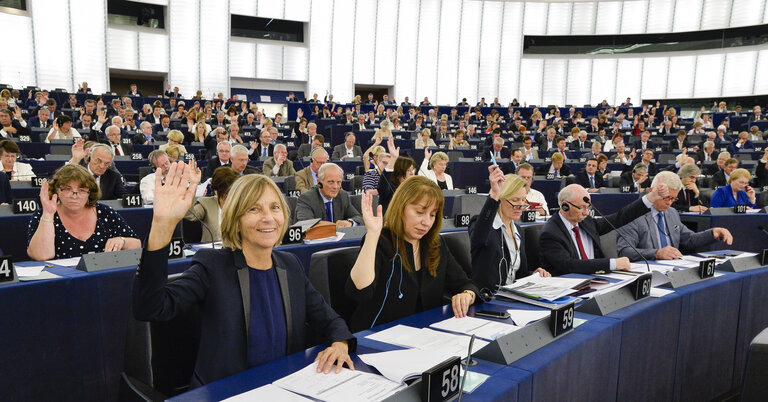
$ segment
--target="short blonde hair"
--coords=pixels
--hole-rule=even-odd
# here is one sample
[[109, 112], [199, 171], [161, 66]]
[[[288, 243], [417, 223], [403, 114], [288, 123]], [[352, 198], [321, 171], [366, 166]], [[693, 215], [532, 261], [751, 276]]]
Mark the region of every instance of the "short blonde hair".
[[279, 246], [290, 223], [290, 212], [289, 207], [276, 184], [269, 178], [261, 174], [251, 174], [243, 176], [236, 180], [229, 189], [227, 197], [221, 210], [221, 221], [220, 225], [223, 245], [235, 251], [242, 249], [242, 238], [240, 218], [256, 205], [265, 192], [271, 189], [278, 198], [283, 215], [283, 222], [278, 239], [274, 246]]
[[743, 177], [745, 177], [749, 182], [752, 178], [750, 172], [746, 169], [742, 168], [738, 168], [733, 171], [730, 175], [728, 179], [728, 184], [732, 183], [734, 181]]
[[430, 159], [429, 164], [430, 169], [432, 169], [437, 162], [443, 161], [448, 162], [449, 158], [445, 152], [435, 152]]
[[167, 136], [168, 139], [176, 142], [179, 143], [183, 142], [184, 138], [184, 136], [182, 132], [178, 130], [174, 129], [175, 130], [171, 130]]
[[422, 130], [421, 135], [427, 134], [427, 137], [431, 137], [431, 130], [428, 128], [426, 128]]
[[553, 162], [559, 162], [564, 161], [564, 159], [563, 155], [559, 153], [556, 153], [552, 155], [551, 160]]
[[173, 158], [173, 160], [177, 160], [184, 155], [183, 154], [181, 150], [181, 148], [177, 145], [169, 145], [166, 149], [166, 154], [171, 158]]

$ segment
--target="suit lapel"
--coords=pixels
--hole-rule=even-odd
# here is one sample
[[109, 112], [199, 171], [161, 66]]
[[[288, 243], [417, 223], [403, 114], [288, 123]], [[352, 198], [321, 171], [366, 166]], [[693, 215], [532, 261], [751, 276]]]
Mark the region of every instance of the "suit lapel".
[[280, 287], [283, 303], [286, 322], [287, 350], [292, 352], [294, 349], [291, 344], [293, 339], [293, 331], [292, 310], [289, 285], [287, 269], [278, 266], [278, 258], [277, 259], [273, 252], [273, 261], [274, 261]]
[[556, 216], [550, 219], [556, 219], [555, 223], [561, 231], [566, 237], [570, 252], [572, 256], [576, 256], [576, 258], [580, 258], [579, 251], [575, 247], [572, 240], [571, 234], [562, 221], [562, 218], [560, 217], [558, 212]]
[[250, 285], [248, 268], [241, 250], [239, 250], [234, 253], [234, 261], [237, 272], [240, 288], [241, 298], [243, 306], [246, 340], [249, 336], [250, 324]]

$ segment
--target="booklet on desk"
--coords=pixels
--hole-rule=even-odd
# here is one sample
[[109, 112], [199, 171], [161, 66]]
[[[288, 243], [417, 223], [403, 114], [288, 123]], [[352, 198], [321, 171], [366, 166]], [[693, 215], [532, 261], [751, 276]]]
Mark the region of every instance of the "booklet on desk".
[[578, 300], [578, 298], [567, 296], [586, 286], [590, 283], [591, 278], [584, 278], [542, 277], [537, 273], [527, 277], [518, 279], [515, 283], [500, 287], [496, 293], [497, 297], [519, 301], [547, 308], [555, 308]]

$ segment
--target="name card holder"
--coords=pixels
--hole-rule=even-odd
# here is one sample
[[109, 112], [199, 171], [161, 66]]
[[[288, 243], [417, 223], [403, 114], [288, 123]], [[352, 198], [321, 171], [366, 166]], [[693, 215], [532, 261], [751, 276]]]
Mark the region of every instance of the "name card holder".
[[768, 259], [768, 249], [764, 250], [756, 256], [742, 257], [731, 258], [717, 266], [716, 269], [720, 271], [733, 272], [741, 272], [759, 268], [765, 265], [761, 260], [764, 256]]
[[86, 254], [82, 256], [76, 268], [79, 271], [91, 272], [126, 267], [137, 266], [141, 256], [141, 249], [133, 249], [131, 250], [123, 250], [112, 252], [105, 252]]
[[700, 277], [700, 267], [693, 267], [677, 271], [671, 271], [666, 274], [666, 278], [670, 281], [662, 285], [663, 286], [669, 288], [678, 288], [703, 281], [711, 278], [712, 277], [704, 278]]
[[13, 256], [7, 255], [5, 256], [0, 256], [0, 285], [4, 285], [18, 282], [18, 276], [15, 270], [12, 257]]
[[633, 304], [641, 300], [649, 295], [652, 284], [652, 273], [647, 273], [637, 277], [633, 282], [607, 293], [601, 294], [597, 294], [577, 308], [577, 311], [599, 316], [603, 316]]

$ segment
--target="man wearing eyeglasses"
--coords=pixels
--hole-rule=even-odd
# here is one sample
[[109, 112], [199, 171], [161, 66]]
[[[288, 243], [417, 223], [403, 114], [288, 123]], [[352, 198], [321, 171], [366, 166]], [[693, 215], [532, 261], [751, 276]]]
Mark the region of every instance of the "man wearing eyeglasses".
[[545, 223], [540, 236], [540, 259], [542, 267], [555, 276], [571, 273], [581, 273], [590, 274], [615, 270], [629, 270], [630, 262], [627, 257], [607, 258], [601, 247], [600, 236], [609, 233], [613, 230], [608, 221], [612, 222], [615, 227], [622, 227], [648, 212], [652, 205], [658, 200], [669, 197], [669, 190], [665, 184], [660, 184], [646, 195], [626, 206], [617, 212], [602, 219], [596, 219], [591, 216], [591, 200], [590, 195], [585, 188], [577, 184], [571, 184], [563, 189], [558, 195], [559, 212]]
[[[90, 159], [86, 167], [90, 173], [94, 175], [95, 179], [101, 190], [101, 200], [122, 199], [126, 192], [123, 185], [124, 181], [122, 175], [115, 169], [110, 169], [114, 157], [114, 153], [111, 147], [105, 144], [95, 144], [90, 149]], [[79, 164], [85, 157], [87, 153], [83, 146], [84, 144], [82, 140], [78, 140], [72, 147], [72, 157], [68, 163], [71, 164]]]
[[[627, 257], [632, 261], [644, 259], [666, 260], [678, 259], [686, 252], [694, 252], [702, 247], [720, 240], [730, 245], [733, 239], [731, 234], [727, 229], [715, 227], [698, 233], [692, 231], [682, 224], [676, 209], [670, 208], [677, 200], [678, 194], [682, 187], [682, 182], [678, 175], [672, 172], [666, 171], [658, 174], [654, 179], [651, 186], [652, 189], [660, 185], [664, 185], [669, 188], [668, 196], [655, 200], [649, 212], [622, 227], [617, 230], [623, 237], [619, 236], [617, 240], [617, 251], [620, 256]], [[634, 246], [638, 252], [633, 251], [630, 245]]]

